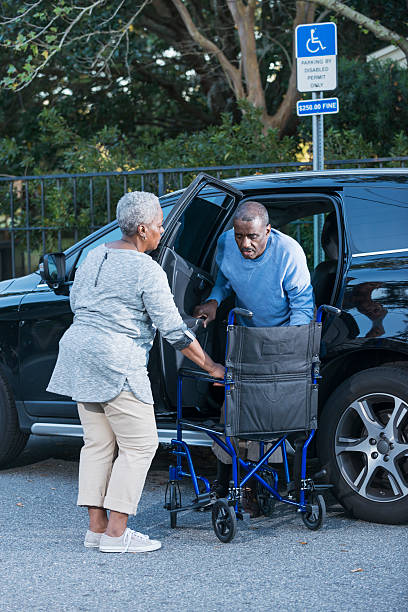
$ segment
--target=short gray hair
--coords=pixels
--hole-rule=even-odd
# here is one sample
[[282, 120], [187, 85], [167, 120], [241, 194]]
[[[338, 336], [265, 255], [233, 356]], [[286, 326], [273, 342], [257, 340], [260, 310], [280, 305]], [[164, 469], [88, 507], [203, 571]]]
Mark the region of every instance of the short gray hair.
[[154, 193], [139, 191], [135, 191], [127, 193], [121, 197], [117, 205], [117, 212], [116, 210], [118, 224], [120, 228], [125, 235], [131, 236], [137, 233], [137, 229], [140, 224], [150, 224], [154, 220], [160, 209], [160, 203], [158, 198]]
[[240, 204], [239, 205], [236, 212], [234, 216], [234, 220], [241, 220], [245, 222], [251, 222], [259, 218], [266, 227], [269, 223], [269, 217], [267, 209], [261, 203], [254, 201], [247, 201]]

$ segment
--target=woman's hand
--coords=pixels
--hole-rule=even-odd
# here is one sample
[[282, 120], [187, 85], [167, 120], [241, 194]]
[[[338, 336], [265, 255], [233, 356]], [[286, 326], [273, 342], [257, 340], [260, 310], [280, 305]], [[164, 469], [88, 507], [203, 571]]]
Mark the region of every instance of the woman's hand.
[[225, 367], [222, 365], [218, 363], [214, 363], [213, 367], [208, 372], [212, 377], [217, 378], [224, 379], [225, 373]]
[[[225, 367], [222, 365], [213, 361], [209, 355], [203, 350], [203, 349], [196, 338], [192, 343], [184, 349], [180, 350], [184, 355], [210, 374], [211, 377], [223, 379], [225, 374]], [[216, 385], [219, 383], [213, 383]]]

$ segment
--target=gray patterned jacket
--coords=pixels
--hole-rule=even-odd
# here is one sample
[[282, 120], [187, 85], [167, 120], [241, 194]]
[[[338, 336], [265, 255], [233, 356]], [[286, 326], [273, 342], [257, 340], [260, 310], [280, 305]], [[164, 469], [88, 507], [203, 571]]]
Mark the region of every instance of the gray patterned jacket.
[[179, 349], [184, 349], [193, 341], [194, 337], [182, 320], [174, 302], [165, 273], [159, 265], [147, 255], [133, 250], [111, 249], [102, 244], [90, 252], [77, 271], [70, 295], [70, 304], [75, 316], [73, 323], [60, 340], [58, 359], [47, 389], [51, 392], [71, 397], [79, 402], [105, 402], [117, 396], [123, 388], [130, 388], [139, 401], [151, 404], [153, 400], [147, 372], [147, 360], [157, 328], [170, 344]]

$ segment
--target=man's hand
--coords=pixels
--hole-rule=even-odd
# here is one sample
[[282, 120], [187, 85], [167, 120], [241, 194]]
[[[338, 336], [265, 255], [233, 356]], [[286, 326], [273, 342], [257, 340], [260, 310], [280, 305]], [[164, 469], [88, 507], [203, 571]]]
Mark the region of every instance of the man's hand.
[[212, 321], [216, 318], [216, 315], [218, 304], [217, 300], [210, 300], [195, 307], [193, 315], [196, 318], [200, 318], [204, 319], [203, 327], [206, 327]]

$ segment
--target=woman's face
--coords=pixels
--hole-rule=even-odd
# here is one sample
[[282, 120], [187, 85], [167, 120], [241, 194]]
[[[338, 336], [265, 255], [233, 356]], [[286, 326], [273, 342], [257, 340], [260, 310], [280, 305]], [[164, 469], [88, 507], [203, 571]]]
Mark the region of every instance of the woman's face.
[[145, 226], [146, 230], [145, 250], [152, 250], [156, 249], [160, 241], [161, 236], [164, 232], [163, 223], [163, 212], [161, 208], [155, 218], [151, 224]]

